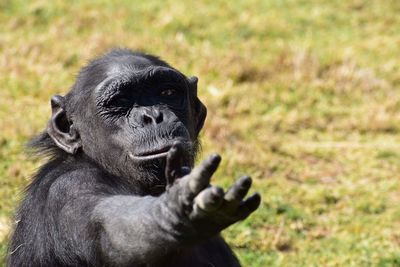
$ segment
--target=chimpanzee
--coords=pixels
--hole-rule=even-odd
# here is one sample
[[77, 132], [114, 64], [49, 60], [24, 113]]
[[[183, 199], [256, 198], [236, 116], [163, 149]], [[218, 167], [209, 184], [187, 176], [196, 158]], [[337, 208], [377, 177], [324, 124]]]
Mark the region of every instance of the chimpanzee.
[[8, 267], [27, 266], [185, 266], [189, 267], [212, 266], [240, 266], [238, 261], [219, 233], [232, 224], [244, 219], [257, 209], [261, 200], [260, 195], [256, 193], [245, 199], [252, 182], [249, 176], [242, 177], [225, 193], [221, 187], [209, 185], [210, 179], [220, 163], [220, 155], [212, 155], [194, 168], [194, 160], [199, 146], [198, 137], [206, 116], [206, 109], [197, 96], [197, 77], [189, 78], [162, 60], [154, 56], [125, 49], [115, 49], [92, 61], [81, 70], [70, 92], [63, 97], [57, 95], [51, 98], [52, 114], [45, 131], [31, 141], [31, 145], [38, 153], [48, 156], [48, 161], [40, 168], [26, 191], [26, 195], [16, 215], [16, 224], [9, 248]]

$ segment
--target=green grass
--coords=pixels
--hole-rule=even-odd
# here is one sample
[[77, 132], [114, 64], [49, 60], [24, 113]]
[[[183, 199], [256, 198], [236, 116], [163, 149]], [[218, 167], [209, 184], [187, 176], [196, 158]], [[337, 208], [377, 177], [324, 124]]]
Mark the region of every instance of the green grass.
[[188, 75], [200, 76], [199, 94], [209, 108], [209, 114], [203, 134], [203, 156], [214, 151], [221, 153], [224, 161], [213, 181], [227, 187], [239, 174], [248, 173], [254, 177], [254, 188], [264, 196], [261, 208], [247, 220], [224, 231], [225, 236], [245, 266], [400, 266], [400, 15], [400, 2], [396, 0], [358, 0], [264, 1], [260, 0], [224, 1], [67, 1], [0, 1], [0, 267], [4, 262], [8, 235], [12, 222], [12, 215], [24, 188], [40, 162], [24, 153], [24, 143], [45, 126], [50, 113], [49, 99], [52, 94], [67, 92], [80, 68], [91, 58], [117, 46], [139, 49], [159, 55]]

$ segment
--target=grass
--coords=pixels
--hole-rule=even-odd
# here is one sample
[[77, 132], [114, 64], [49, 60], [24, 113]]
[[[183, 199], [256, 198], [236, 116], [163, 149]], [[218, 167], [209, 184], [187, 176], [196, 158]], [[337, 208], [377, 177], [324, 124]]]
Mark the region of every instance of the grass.
[[227, 187], [239, 175], [246, 173], [253, 175], [255, 189], [263, 195], [262, 207], [247, 220], [230, 228], [223, 233], [245, 266], [400, 266], [400, 61], [400, 2], [395, 0], [372, 0], [248, 1], [134, 1], [12, 1], [0, 0], [0, 267], [4, 262], [8, 234], [12, 224], [12, 216], [23, 190], [40, 161], [28, 157], [24, 150], [25, 142], [44, 127], [49, 116], [49, 97], [54, 94], [67, 92], [80, 68], [91, 58], [117, 46], [139, 49], [159, 55], [188, 75], [193, 74], [200, 77], [200, 95], [208, 107], [209, 114], [203, 134], [203, 156], [214, 151], [221, 153], [224, 161], [213, 181]]

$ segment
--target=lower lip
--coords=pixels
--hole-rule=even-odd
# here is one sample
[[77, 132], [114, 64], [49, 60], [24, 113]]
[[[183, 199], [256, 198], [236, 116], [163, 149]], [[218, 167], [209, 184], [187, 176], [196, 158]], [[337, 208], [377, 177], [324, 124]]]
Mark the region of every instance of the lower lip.
[[128, 154], [131, 159], [136, 160], [149, 160], [156, 159], [160, 158], [165, 157], [167, 156], [168, 152], [164, 152], [157, 154], [142, 156], [137, 156], [133, 154], [130, 151]]

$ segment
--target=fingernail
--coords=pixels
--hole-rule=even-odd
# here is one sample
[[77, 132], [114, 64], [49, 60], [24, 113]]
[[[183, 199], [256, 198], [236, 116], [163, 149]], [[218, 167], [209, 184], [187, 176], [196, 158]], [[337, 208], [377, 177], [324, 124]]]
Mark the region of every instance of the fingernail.
[[212, 188], [212, 193], [215, 197], [219, 197], [223, 195], [223, 193], [224, 193], [222, 188], [218, 186]]
[[247, 187], [251, 186], [252, 182], [252, 180], [250, 176], [245, 176], [241, 178], [242, 187], [243, 186]]
[[215, 153], [210, 156], [212, 161], [213, 162], [217, 163], [218, 161], [218, 164], [221, 160], [221, 156], [219, 154]]

